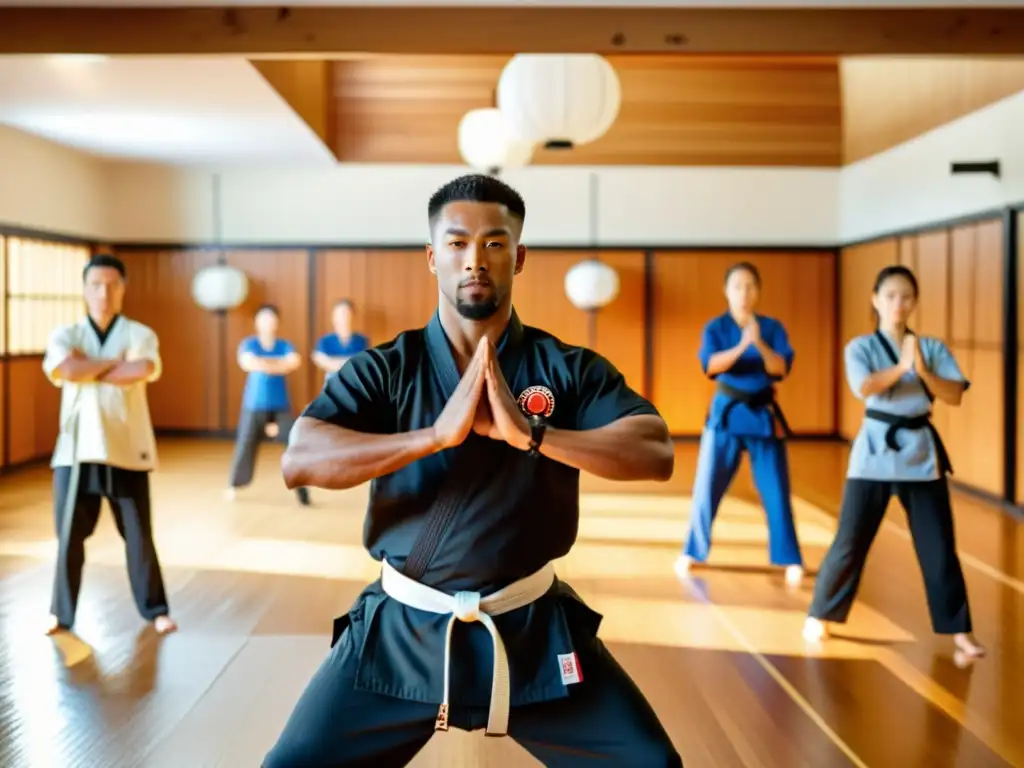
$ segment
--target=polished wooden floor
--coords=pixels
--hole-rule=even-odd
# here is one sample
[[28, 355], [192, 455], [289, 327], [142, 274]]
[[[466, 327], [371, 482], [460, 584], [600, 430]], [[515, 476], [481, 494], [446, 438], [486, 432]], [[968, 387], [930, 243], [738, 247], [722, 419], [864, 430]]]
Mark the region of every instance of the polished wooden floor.
[[[676, 477], [667, 485], [624, 485], [585, 478], [580, 541], [557, 568], [605, 618], [601, 635], [648, 696], [690, 768], [748, 766], [762, 768], [918, 768], [1024, 766], [1024, 527], [1006, 513], [958, 494], [955, 501], [959, 540], [978, 638], [989, 647], [989, 656], [966, 666], [954, 657], [949, 640], [931, 634], [921, 579], [900, 509], [894, 505], [872, 552], [859, 601], [844, 632], [819, 650], [805, 647], [799, 635], [816, 568], [832, 536], [845, 464], [845, 447], [821, 443], [794, 443], [791, 450], [799, 531], [812, 574], [801, 590], [787, 591], [781, 573], [765, 567], [766, 529], [744, 466], [716, 527], [713, 565], [682, 584], [671, 570], [686, 525], [696, 446], [679, 445]], [[141, 623], [130, 600], [119, 538], [108, 514], [91, 540], [76, 636], [44, 637], [54, 550], [48, 469], [38, 468], [0, 477], [0, 766], [7, 768], [257, 767], [303, 687], [327, 651], [332, 617], [344, 610], [377, 569], [359, 545], [366, 488], [340, 493], [314, 492], [314, 507], [301, 509], [281, 483], [277, 448], [268, 447], [261, 458], [257, 484], [229, 503], [222, 498], [231, 446], [218, 442], [163, 440], [161, 471], [154, 477], [155, 527], [179, 634], [160, 639]], [[413, 765], [505, 768], [537, 764], [513, 741], [451, 731], [435, 737]]]

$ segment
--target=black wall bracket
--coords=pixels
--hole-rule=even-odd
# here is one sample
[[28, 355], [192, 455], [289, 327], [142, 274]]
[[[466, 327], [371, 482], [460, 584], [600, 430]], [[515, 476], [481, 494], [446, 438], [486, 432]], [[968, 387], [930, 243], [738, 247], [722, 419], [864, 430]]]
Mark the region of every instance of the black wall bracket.
[[994, 160], [983, 162], [951, 162], [951, 174], [991, 174], [997, 178], [1001, 178], [1001, 168], [999, 160]]

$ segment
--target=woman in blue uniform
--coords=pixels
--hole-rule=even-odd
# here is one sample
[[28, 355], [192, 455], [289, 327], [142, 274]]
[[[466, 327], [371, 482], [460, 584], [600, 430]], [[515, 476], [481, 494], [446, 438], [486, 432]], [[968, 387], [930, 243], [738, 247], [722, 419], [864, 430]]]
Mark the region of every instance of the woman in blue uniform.
[[785, 328], [778, 320], [755, 313], [761, 282], [757, 269], [749, 263], [738, 263], [727, 271], [724, 286], [729, 311], [711, 320], [704, 328], [699, 357], [704, 373], [718, 384], [702, 437], [692, 500], [691, 525], [688, 539], [675, 567], [678, 575], [686, 576], [693, 561], [706, 562], [711, 544], [711, 529], [720, 503], [734, 477], [744, 450], [749, 454], [755, 483], [768, 519], [770, 561], [786, 569], [786, 582], [796, 587], [803, 576], [802, 558], [792, 514], [787, 456], [783, 438], [790, 432], [775, 398], [774, 385], [789, 374], [794, 356]]
[[879, 322], [876, 332], [852, 339], [845, 348], [845, 367], [849, 389], [866, 404], [865, 418], [852, 446], [836, 536], [820, 568], [804, 633], [805, 640], [816, 642], [828, 636], [827, 622], [845, 622], [856, 595], [868, 553], [894, 493], [904, 508], [923, 577], [934, 632], [953, 635], [957, 651], [969, 657], [983, 656], [984, 649], [973, 637], [965, 583], [955, 544], [954, 526], [946, 474], [952, 470], [940, 437], [929, 421], [934, 399], [956, 406], [969, 386], [948, 347], [939, 339], [917, 336], [905, 324], [917, 303], [918, 285], [913, 273], [904, 266], [888, 266], [878, 274], [871, 299]]

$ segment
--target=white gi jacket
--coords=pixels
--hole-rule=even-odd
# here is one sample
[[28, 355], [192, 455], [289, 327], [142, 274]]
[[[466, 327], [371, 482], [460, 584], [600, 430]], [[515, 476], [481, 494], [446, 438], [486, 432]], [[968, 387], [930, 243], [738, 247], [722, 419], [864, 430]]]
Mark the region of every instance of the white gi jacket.
[[[129, 470], [149, 471], [156, 468], [156, 444], [147, 399], [147, 385], [160, 377], [162, 370], [158, 339], [153, 329], [120, 315], [102, 345], [86, 317], [74, 325], [59, 327], [51, 333], [43, 362], [43, 370], [51, 382], [62, 389], [60, 427], [50, 467], [70, 466], [74, 463], [97, 463]], [[75, 347], [91, 358], [122, 359], [127, 361], [150, 360], [156, 365], [153, 374], [147, 379], [126, 387], [103, 383], [62, 381], [54, 378], [54, 371], [71, 353]]]

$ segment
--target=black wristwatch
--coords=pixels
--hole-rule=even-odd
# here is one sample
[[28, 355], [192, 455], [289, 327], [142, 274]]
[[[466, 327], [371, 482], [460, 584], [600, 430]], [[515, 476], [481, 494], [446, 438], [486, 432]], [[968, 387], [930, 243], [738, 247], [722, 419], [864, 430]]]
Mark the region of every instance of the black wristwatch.
[[533, 416], [529, 418], [531, 430], [531, 439], [528, 451], [528, 456], [540, 456], [539, 449], [544, 437], [546, 429], [546, 423], [541, 417]]

